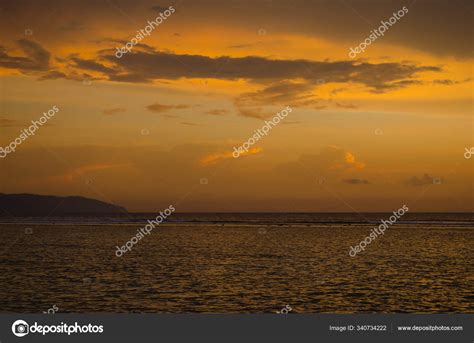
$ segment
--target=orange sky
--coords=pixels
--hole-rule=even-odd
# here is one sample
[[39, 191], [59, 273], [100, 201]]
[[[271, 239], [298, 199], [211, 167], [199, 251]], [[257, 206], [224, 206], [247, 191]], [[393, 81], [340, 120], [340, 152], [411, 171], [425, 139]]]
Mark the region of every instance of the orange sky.
[[[465, 148], [473, 146], [472, 3], [465, 1], [412, 2], [274, 1], [177, 1], [159, 4], [151, 1], [20, 1], [7, 4], [0, 10], [0, 73], [1, 77], [0, 146], [5, 147], [44, 112], [56, 105], [61, 111], [0, 162], [0, 192], [87, 196], [121, 205], [132, 211], [154, 211], [174, 203], [177, 211], [393, 211], [405, 203], [414, 211], [473, 211], [473, 160], [464, 159]], [[291, 105], [292, 112], [240, 158], [232, 158], [232, 147], [241, 145], [278, 112]], [[348, 57], [350, 47], [354, 47], [405, 5], [409, 12], [355, 58]], [[176, 10], [120, 59], [115, 56], [116, 48], [125, 45], [170, 5]]]

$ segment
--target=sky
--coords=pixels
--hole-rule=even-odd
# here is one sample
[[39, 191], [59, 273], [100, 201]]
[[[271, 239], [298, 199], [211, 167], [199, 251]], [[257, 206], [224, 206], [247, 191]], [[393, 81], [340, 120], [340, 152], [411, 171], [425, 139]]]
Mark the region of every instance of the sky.
[[[116, 1], [28, 1], [0, 2], [0, 147], [4, 148], [55, 105], [59, 111], [0, 160], [0, 193], [29, 193], [66, 196], [79, 195], [118, 204], [131, 211], [154, 212], [173, 204], [178, 212], [372, 212], [393, 211], [405, 204], [413, 211], [434, 212], [469, 212], [474, 210], [473, 160], [463, 156], [473, 145], [473, 3], [469, 1], [338, 1]], [[233, 148], [241, 146], [258, 130], [289, 105], [291, 112], [237, 159], [232, 156]], [[380, 35], [373, 32], [396, 13], [404, 13]], [[350, 52], [367, 39], [369, 43], [364, 50], [350, 56]], [[150, 23], [161, 15], [165, 18], [150, 27]], [[149, 34], [139, 33], [148, 26]], [[129, 51], [117, 50], [128, 45]]]

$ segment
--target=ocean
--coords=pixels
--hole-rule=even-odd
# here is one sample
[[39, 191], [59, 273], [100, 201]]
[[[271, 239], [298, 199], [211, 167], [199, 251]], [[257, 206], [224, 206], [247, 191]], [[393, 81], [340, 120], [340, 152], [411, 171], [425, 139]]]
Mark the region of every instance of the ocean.
[[275, 313], [289, 305], [293, 313], [474, 313], [474, 215], [470, 213], [407, 213], [354, 257], [349, 256], [350, 248], [362, 241], [381, 220], [389, 217], [391, 213], [219, 213], [188, 214], [175, 213], [121, 257], [116, 256], [116, 246], [122, 246], [157, 213], [116, 216], [101, 216], [30, 218], [0, 218], [0, 307], [2, 312], [41, 313], [55, 306], [63, 313]]

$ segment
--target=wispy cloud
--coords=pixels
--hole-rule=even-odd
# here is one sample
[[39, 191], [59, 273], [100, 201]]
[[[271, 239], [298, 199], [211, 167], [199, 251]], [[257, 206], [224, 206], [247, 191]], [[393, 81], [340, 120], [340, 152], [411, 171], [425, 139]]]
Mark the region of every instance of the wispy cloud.
[[205, 114], [216, 116], [220, 116], [229, 113], [229, 111], [225, 109], [211, 109], [213, 110], [206, 111]]
[[46, 50], [43, 46], [36, 42], [25, 39], [21, 39], [16, 42], [25, 55], [24, 57], [18, 56], [13, 56], [8, 54], [5, 48], [0, 46], [0, 67], [17, 69], [17, 70], [25, 72], [32, 71], [45, 71], [49, 69], [50, 56], [50, 52]]
[[156, 103], [146, 106], [146, 110], [147, 109], [152, 112], [157, 113], [161, 113], [172, 110], [179, 109], [185, 109], [190, 107], [191, 106], [182, 104], [176, 105], [168, 105], [157, 103]]
[[348, 184], [355, 185], [369, 184], [369, 181], [364, 179], [361, 179], [353, 178], [351, 179], [344, 179], [343, 182]]
[[[207, 155], [202, 158], [201, 157], [200, 164], [202, 166], [206, 166], [214, 164], [222, 160], [233, 158], [233, 152], [231, 151], [223, 151], [225, 152], [220, 152], [214, 153]], [[253, 147], [247, 151], [242, 151], [244, 152], [240, 153], [240, 157], [242, 156], [246, 156], [259, 154], [264, 151], [263, 150], [262, 148], [258, 147]]]
[[180, 122], [181, 125], [194, 126], [198, 126], [198, 124], [190, 122]]
[[428, 185], [436, 183], [437, 181], [441, 182], [441, 179], [433, 177], [426, 173], [421, 177], [414, 176], [407, 180], [406, 181], [405, 183], [411, 186], [415, 186], [416, 187]]

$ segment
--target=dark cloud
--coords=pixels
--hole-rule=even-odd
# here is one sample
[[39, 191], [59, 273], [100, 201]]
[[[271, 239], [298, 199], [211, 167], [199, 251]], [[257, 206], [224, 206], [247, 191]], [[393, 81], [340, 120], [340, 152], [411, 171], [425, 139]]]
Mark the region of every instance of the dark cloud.
[[38, 79], [40, 81], [60, 79], [63, 78], [68, 80], [81, 81], [87, 81], [89, 82], [97, 80], [102, 80], [105, 78], [100, 78], [91, 76], [90, 74], [84, 73], [80, 73], [75, 70], [69, 70], [67, 74], [56, 70], [51, 70], [49, 71], [41, 74], [43, 75]]
[[[105, 39], [93, 40], [92, 42], [99, 44], [115, 45], [117, 47], [121, 47], [125, 46], [128, 42], [127, 40], [119, 39], [107, 38], [103, 38]], [[133, 46], [133, 50], [136, 51], [142, 51], [151, 53], [155, 53], [156, 49], [153, 47], [144, 43], [140, 42]], [[106, 48], [108, 49], [102, 49], [98, 51], [97, 52], [98, 55], [109, 55], [114, 54], [118, 50], [114, 49]]]
[[241, 44], [239, 45], [232, 45], [227, 47], [227, 48], [232, 49], [238, 49], [247, 48], [257, 45], [255, 44]]
[[[392, 63], [384, 63], [376, 64], [353, 61], [339, 61], [279, 60], [253, 56], [241, 57], [235, 57], [223, 56], [214, 58], [202, 55], [186, 55], [160, 51], [155, 52], [135, 51], [124, 55], [121, 59], [117, 59], [114, 55], [104, 54], [103, 58], [111, 63], [116, 64], [124, 72], [109, 75], [110, 79], [115, 81], [146, 82], [156, 79], [164, 79], [175, 80], [181, 78], [209, 78], [231, 80], [244, 79], [266, 84], [283, 80], [303, 79], [308, 83], [316, 86], [320, 85], [322, 80], [327, 83], [331, 82], [336, 83], [356, 82], [364, 85], [377, 92], [381, 92], [410, 85], [416, 82], [413, 78], [420, 72], [431, 71], [442, 71], [439, 66], [420, 66], [412, 64]], [[277, 84], [272, 87], [282, 88], [286, 86]]]
[[216, 116], [219, 116], [227, 114], [229, 111], [225, 109], [211, 109], [213, 110], [206, 111], [205, 114]]
[[78, 58], [80, 57], [72, 56], [70, 59], [74, 62], [76, 67], [80, 69], [81, 69], [100, 72], [102, 73], [111, 75], [116, 73], [116, 70], [113, 69], [105, 66], [93, 60], [89, 60]]
[[185, 109], [190, 107], [191, 106], [182, 104], [178, 105], [167, 105], [156, 103], [146, 106], [146, 110], [147, 109], [152, 112], [157, 113], [162, 113], [170, 110], [179, 109]]
[[[385, 84], [381, 84], [376, 87], [375, 86], [372, 90], [373, 93], [383, 93], [391, 90], [395, 90], [407, 87], [413, 85], [420, 85], [424, 84], [424, 82], [419, 80], [400, 80], [402, 81], [397, 81], [390, 83]], [[427, 71], [431, 71], [428, 69], [424, 70]], [[439, 71], [437, 70], [431, 70], [434, 71]]]
[[161, 114], [161, 117], [170, 119], [181, 118], [180, 116], [169, 114]]
[[25, 39], [17, 40], [18, 45], [26, 56], [24, 57], [9, 55], [4, 47], [0, 47], [0, 67], [17, 69], [23, 72], [34, 71], [44, 71], [49, 69], [50, 53], [38, 43], [36, 42]]
[[[435, 72], [441, 71], [440, 66], [424, 66], [411, 63], [382, 63], [378, 64], [355, 61], [341, 61], [279, 60], [256, 56], [238, 57], [223, 56], [219, 57], [212, 57], [201, 55], [176, 54], [168, 51], [155, 51], [153, 47], [139, 43], [134, 50], [118, 59], [112, 49], [100, 50], [97, 59], [84, 59], [76, 55], [69, 56], [68, 70], [63, 72], [49, 70], [49, 53], [37, 43], [21, 39], [19, 43], [27, 57], [13, 57], [7, 54], [4, 49], [0, 50], [0, 66], [12, 68], [48, 71], [40, 77], [44, 80], [64, 77], [68, 79], [80, 79], [76, 69], [98, 72], [104, 74], [101, 78], [114, 81], [137, 83], [162, 82], [184, 78], [208, 78], [230, 80], [244, 79], [256, 83], [264, 85], [264, 88], [255, 92], [245, 93], [235, 99], [235, 104], [241, 115], [259, 118], [267, 117], [259, 107], [271, 104], [302, 106], [320, 109], [326, 106], [315, 94], [315, 90], [323, 84], [332, 83], [357, 83], [366, 86], [371, 92], [382, 93], [420, 83], [416, 78], [419, 73], [430, 71]], [[108, 40], [122, 44], [123, 40]]]
[[40, 77], [40, 80], [50, 80], [63, 78], [67, 78], [67, 76], [65, 73], [54, 70], [52, 71], [50, 71], [44, 74]]
[[309, 100], [314, 103], [312, 91], [314, 87], [312, 84], [305, 82], [296, 82], [285, 80], [281, 81], [275, 82], [264, 88], [255, 92], [250, 92], [242, 94], [236, 101], [241, 105], [250, 104], [260, 104], [262, 105], [270, 103], [277, 103], [281, 104], [290, 102], [295, 105], [303, 103], [307, 105]]
[[423, 177], [420, 178], [416, 176], [414, 176], [407, 180], [406, 183], [407, 184], [411, 186], [422, 186], [441, 183], [441, 179], [439, 178], [433, 177], [428, 174], [424, 174]]
[[272, 28], [271, 32], [323, 37], [330, 41], [346, 42], [347, 48], [355, 46], [374, 29], [380, 26], [382, 20], [387, 20], [405, 5], [410, 10], [383, 38], [385, 44], [407, 47], [433, 54], [445, 56], [456, 56], [462, 58], [473, 58], [472, 41], [473, 28], [471, 19], [474, 8], [473, 0], [433, 1], [405, 1], [401, 0], [381, 1], [341, 1], [273, 0], [269, 2], [257, 2], [249, 12], [247, 2], [233, 1], [225, 7], [215, 0], [186, 3], [186, 13], [181, 13], [182, 20], [190, 20], [194, 17], [203, 20], [212, 20], [213, 24], [234, 26], [257, 27], [263, 23]]
[[460, 80], [461, 81], [455, 80], [444, 79], [440, 80], [435, 80], [434, 79], [433, 84], [444, 85], [454, 85], [469, 82], [473, 79], [471, 78], [466, 78], [468, 79]]
[[144, 75], [140, 74], [134, 74], [128, 73], [130, 74], [123, 74], [119, 75], [117, 74], [113, 75], [109, 75], [109, 80], [114, 81], [120, 82], [139, 83], [148, 83], [152, 82], [152, 79], [148, 78]]
[[315, 86], [307, 82], [296, 82], [285, 80], [272, 83], [268, 86], [258, 91], [243, 93], [234, 100], [234, 103], [239, 112], [243, 116], [257, 118], [267, 118], [275, 114], [264, 110], [263, 107], [269, 104], [287, 106], [315, 106], [320, 105], [320, 100], [316, 98], [313, 92], [314, 87]]
[[[472, 16], [474, 5], [473, 0], [431, 1], [404, 1], [400, 0], [382, 1], [331, 1], [283, 0], [259, 1], [249, 6], [249, 1], [233, 1], [201, 0], [178, 2], [182, 10], [173, 21], [180, 24], [208, 28], [222, 27], [224, 31], [228, 27], [244, 30], [254, 27], [256, 32], [264, 24], [270, 34], [323, 38], [328, 41], [340, 43], [341, 49], [348, 49], [356, 45], [369, 34], [370, 30], [378, 28], [381, 20], [386, 20], [405, 5], [410, 10], [399, 22], [386, 33], [381, 44], [411, 48], [425, 53], [462, 58], [473, 58], [472, 39]], [[3, 1], [2, 6], [5, 18], [12, 18], [16, 20], [3, 20], [1, 32], [5, 32], [5, 37], [12, 37], [15, 33], [23, 31], [27, 22], [33, 27], [40, 27], [41, 31], [51, 35], [57, 31], [57, 27], [66, 26], [80, 18], [88, 28], [100, 22], [107, 28], [117, 24], [117, 15], [123, 16], [124, 21], [119, 25], [128, 26], [133, 33], [138, 29], [136, 22], [142, 19], [146, 22], [152, 11], [161, 11], [166, 3], [156, 5], [150, 0], [99, 1], [95, 0], [67, 1], [59, 0], [38, 1], [30, 0]]]
[[359, 107], [351, 103], [342, 103], [336, 102], [336, 107], [348, 109], [356, 109]]
[[156, 6], [152, 6], [151, 9], [155, 11], [160, 12], [160, 13], [166, 11], [164, 10], [168, 10], [168, 7], [163, 7], [159, 5], [154, 5]]
[[355, 185], [369, 184], [369, 181], [364, 179], [361, 179], [353, 178], [351, 179], [344, 179], [343, 182], [348, 184]]
[[434, 80], [433, 83], [436, 84], [447, 85], [451, 85], [456, 84], [456, 82], [452, 80], [446, 79], [442, 79], [444, 80]]

